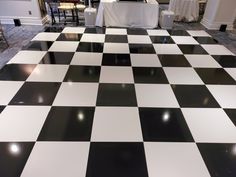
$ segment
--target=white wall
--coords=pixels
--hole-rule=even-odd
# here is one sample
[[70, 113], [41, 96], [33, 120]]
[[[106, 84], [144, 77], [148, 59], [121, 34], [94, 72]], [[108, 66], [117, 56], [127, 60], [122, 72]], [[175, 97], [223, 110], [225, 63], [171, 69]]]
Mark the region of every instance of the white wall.
[[216, 14], [216, 18], [219, 22], [224, 21], [231, 23], [233, 23], [235, 18], [236, 12], [236, 0], [226, 0], [226, 2], [221, 0], [219, 6], [218, 13]]
[[208, 1], [203, 19], [201, 23], [207, 28], [210, 29], [219, 29], [222, 24], [224, 24], [228, 25], [228, 27], [227, 29], [231, 30], [233, 27], [234, 20], [236, 16], [236, 0], [208, 0]]
[[[22, 24], [41, 25], [43, 24], [45, 19], [42, 18], [41, 15], [38, 3], [38, 0], [0, 0], [0, 17], [1, 23], [9, 24], [13, 24], [13, 19], [18, 18], [16, 19], [20, 19]], [[33, 12], [32, 13], [30, 16], [29, 11]]]

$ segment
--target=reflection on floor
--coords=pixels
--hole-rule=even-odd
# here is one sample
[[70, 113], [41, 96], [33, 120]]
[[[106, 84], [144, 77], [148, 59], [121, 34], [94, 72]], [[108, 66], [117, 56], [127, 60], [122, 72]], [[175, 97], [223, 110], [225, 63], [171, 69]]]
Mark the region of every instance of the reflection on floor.
[[168, 176], [175, 177], [236, 177], [236, 171], [236, 66], [236, 56], [206, 32], [202, 30], [176, 30], [172, 31], [160, 30], [96, 28], [68, 27], [64, 29], [47, 28], [47, 32], [40, 33], [11, 60], [0, 72], [0, 176], [14, 177], [18, 176], [27, 177], [63, 177], [68, 176], [85, 177], [160, 177]]

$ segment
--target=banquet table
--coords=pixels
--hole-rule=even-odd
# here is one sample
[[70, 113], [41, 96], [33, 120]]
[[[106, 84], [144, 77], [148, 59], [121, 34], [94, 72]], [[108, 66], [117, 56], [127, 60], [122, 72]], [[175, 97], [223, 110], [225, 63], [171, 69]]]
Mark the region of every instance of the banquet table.
[[96, 21], [96, 26], [100, 26], [101, 27], [105, 25], [106, 27], [110, 26], [117, 27], [127, 27], [148, 28], [154, 28], [158, 26], [159, 5], [156, 0], [148, 0], [145, 2], [120, 1], [112, 0], [101, 0], [98, 10]]
[[199, 4], [198, 0], [170, 0], [169, 6], [169, 10], [174, 12], [175, 14], [175, 21], [183, 21], [188, 22], [197, 21], [199, 16]]

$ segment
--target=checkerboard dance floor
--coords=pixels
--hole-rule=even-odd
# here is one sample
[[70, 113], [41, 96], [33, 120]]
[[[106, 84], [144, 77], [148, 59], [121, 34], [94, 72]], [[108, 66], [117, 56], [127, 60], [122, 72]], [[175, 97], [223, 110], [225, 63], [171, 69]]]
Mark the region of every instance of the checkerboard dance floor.
[[69, 27], [59, 31], [50, 31], [50, 28], [34, 37], [29, 45], [22, 49], [0, 72], [0, 168], [0, 177], [154, 177], [236, 177], [236, 56], [220, 44], [204, 31], [178, 31], [102, 28], [75, 28]]

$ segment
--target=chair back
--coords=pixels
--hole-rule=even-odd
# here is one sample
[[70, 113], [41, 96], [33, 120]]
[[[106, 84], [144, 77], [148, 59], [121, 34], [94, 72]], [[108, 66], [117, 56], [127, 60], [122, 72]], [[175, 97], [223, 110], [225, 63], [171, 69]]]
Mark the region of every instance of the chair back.
[[74, 3], [64, 2], [60, 2], [60, 6], [67, 7], [74, 7]]

